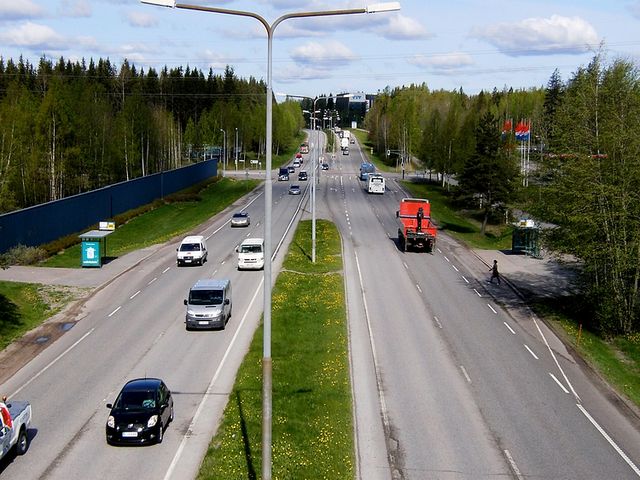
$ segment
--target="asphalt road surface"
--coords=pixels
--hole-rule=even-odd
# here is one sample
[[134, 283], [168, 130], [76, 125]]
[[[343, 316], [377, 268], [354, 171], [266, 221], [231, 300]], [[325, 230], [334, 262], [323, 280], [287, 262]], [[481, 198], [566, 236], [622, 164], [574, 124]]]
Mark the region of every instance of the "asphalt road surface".
[[[520, 303], [507, 284], [488, 286], [486, 266], [469, 250], [442, 234], [433, 253], [402, 253], [398, 248], [396, 210], [405, 193], [390, 174], [385, 195], [369, 195], [356, 173], [363, 156], [358, 144], [350, 146], [350, 155], [324, 155], [331, 169], [320, 173], [317, 195], [317, 215], [335, 221], [343, 238], [358, 469], [358, 479], [478, 479], [483, 478], [618, 479], [639, 478], [640, 442], [638, 418], [566, 349], [547, 327]], [[152, 250], [145, 260], [96, 292], [81, 310], [76, 325], [0, 386], [2, 393], [32, 402], [35, 416], [30, 449], [26, 456], [1, 466], [3, 478], [40, 479], [128, 478], [151, 479], [193, 479], [225, 405], [238, 366], [257, 327], [262, 306], [262, 272], [236, 272], [234, 248], [245, 236], [262, 236], [263, 192], [258, 188], [233, 208], [249, 210], [253, 222], [249, 229], [229, 228], [230, 211], [211, 220], [197, 232], [207, 235], [210, 259], [203, 267], [175, 268], [175, 242]], [[161, 376], [174, 392], [176, 419], [168, 428], [162, 444], [146, 448], [110, 448], [103, 439], [108, 404], [126, 380], [141, 376]], [[233, 315], [225, 331], [185, 332], [183, 299], [196, 279], [205, 277], [231, 278], [233, 286]], [[307, 195], [287, 196], [289, 183], [310, 184], [294, 181], [273, 183], [273, 246], [290, 238], [284, 234], [300, 215], [310, 217]], [[304, 168], [311, 173], [312, 151], [306, 158]], [[274, 276], [279, 268], [280, 254], [274, 262]]]
[[360, 150], [352, 146], [350, 156], [339, 156], [319, 195], [328, 215], [338, 224], [344, 239], [355, 401], [361, 479], [444, 479], [513, 478], [578, 479], [639, 478], [640, 443], [637, 418], [610, 401], [612, 395], [582, 369], [547, 328], [534, 317], [513, 314], [495, 302], [493, 290], [507, 286], [488, 285], [485, 267], [466, 249], [441, 234], [434, 253], [402, 253], [397, 246], [397, 222], [395, 215], [400, 199], [407, 196], [391, 177], [385, 195], [369, 195], [356, 173], [362, 159]]
[[[164, 245], [138, 265], [96, 293], [86, 304], [75, 326], [2, 385], [2, 392], [13, 398], [27, 398], [33, 405], [35, 431], [31, 431], [31, 442], [28, 454], [2, 466], [2, 478], [41, 479], [96, 479], [100, 478], [173, 479], [194, 478], [227, 400], [238, 367], [249, 345], [262, 311], [263, 271], [237, 271], [234, 248], [247, 236], [263, 236], [264, 196], [260, 188], [236, 205], [250, 212], [252, 221], [250, 228], [230, 228], [229, 213], [217, 217], [197, 231], [208, 238], [209, 258], [204, 266], [176, 267], [175, 250], [179, 241]], [[137, 377], [161, 377], [173, 391], [176, 418], [167, 428], [163, 443], [145, 448], [121, 448], [108, 446], [105, 441], [106, 403], [113, 402], [124, 382]], [[184, 323], [185, 307], [182, 303], [190, 288], [199, 278], [231, 278], [233, 307], [232, 316], [225, 330], [187, 332]], [[274, 183], [273, 235], [275, 248], [299, 214], [303, 196], [288, 196], [286, 184]]]

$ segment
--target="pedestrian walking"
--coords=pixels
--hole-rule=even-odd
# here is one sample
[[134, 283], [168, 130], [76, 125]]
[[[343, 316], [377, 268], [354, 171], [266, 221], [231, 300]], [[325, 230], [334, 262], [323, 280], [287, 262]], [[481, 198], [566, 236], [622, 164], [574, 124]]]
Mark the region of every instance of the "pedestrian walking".
[[500, 275], [498, 269], [498, 263], [494, 258], [493, 265], [490, 269], [491, 273], [491, 277], [489, 283], [493, 283], [494, 277], [497, 281], [498, 285], [502, 284], [501, 283]]

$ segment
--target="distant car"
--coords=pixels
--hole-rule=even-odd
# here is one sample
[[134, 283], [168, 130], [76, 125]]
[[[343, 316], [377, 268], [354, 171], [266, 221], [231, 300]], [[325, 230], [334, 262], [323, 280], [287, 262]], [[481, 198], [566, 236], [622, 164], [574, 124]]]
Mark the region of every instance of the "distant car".
[[296, 152], [296, 157], [297, 159], [301, 159], [302, 157], [302, 153], [298, 152], [297, 154]]
[[301, 162], [297, 159], [293, 161], [293, 167], [297, 168], [301, 166]]
[[291, 185], [289, 188], [289, 192], [288, 190], [289, 195], [299, 195], [301, 194], [301, 190], [299, 185]]
[[232, 215], [231, 221], [231, 227], [248, 227], [250, 224], [250, 215], [246, 212], [239, 212]]
[[173, 400], [170, 390], [163, 381], [157, 378], [142, 378], [128, 381], [122, 389], [116, 399], [115, 403], [106, 405], [110, 412], [106, 426], [106, 440], [108, 444], [149, 444], [162, 442], [165, 429], [174, 419], [174, 407]]
[[291, 165], [289, 166], [288, 167], [288, 172], [291, 173], [295, 173], [295, 167]]
[[298, 174], [298, 180], [301, 181], [307, 181], [308, 179], [308, 175], [306, 171], [300, 171]]
[[355, 139], [353, 138], [350, 139], [350, 144], [355, 144]]
[[329, 170], [329, 164], [327, 163], [322, 163], [321, 165], [321, 169], [324, 170]]

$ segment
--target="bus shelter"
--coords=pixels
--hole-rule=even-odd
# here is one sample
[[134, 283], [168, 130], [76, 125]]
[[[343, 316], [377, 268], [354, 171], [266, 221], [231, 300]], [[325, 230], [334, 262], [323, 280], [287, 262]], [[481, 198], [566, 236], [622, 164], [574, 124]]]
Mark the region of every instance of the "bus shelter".
[[91, 230], [80, 235], [79, 236], [82, 242], [81, 246], [82, 256], [82, 267], [102, 267], [103, 259], [107, 259], [107, 236], [113, 232], [113, 230]]
[[536, 258], [540, 258], [540, 230], [531, 219], [524, 221], [520, 221], [515, 227], [512, 234], [512, 252], [522, 252]]

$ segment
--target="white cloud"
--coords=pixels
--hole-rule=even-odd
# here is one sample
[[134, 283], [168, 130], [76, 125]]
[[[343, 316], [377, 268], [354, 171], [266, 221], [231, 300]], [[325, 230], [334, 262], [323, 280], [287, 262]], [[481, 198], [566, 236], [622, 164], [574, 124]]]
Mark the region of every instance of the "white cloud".
[[516, 23], [503, 23], [473, 30], [472, 35], [485, 40], [496, 47], [503, 53], [510, 56], [574, 53], [583, 53], [598, 44], [600, 40], [594, 28], [586, 21], [579, 17], [565, 17], [553, 14], [550, 18], [529, 18]]
[[[309, 80], [319, 80], [331, 78], [332, 74], [331, 69], [327, 67], [310, 66], [306, 66], [302, 70], [298, 67], [287, 67], [274, 70], [273, 79], [275, 82], [283, 84], [298, 84], [302, 81]], [[291, 94], [296, 94], [299, 92], [285, 92]]]
[[355, 56], [351, 50], [342, 43], [334, 41], [320, 42], [311, 42], [296, 48], [292, 51], [291, 56], [297, 63], [304, 64], [329, 65], [344, 65], [354, 60]]
[[0, 32], [0, 42], [10, 45], [22, 47], [34, 47], [46, 49], [68, 48], [68, 40], [48, 26], [36, 24], [31, 22], [27, 22], [16, 27]]
[[31, 0], [0, 0], [0, 19], [5, 20], [11, 20], [33, 18], [44, 16], [44, 9]]
[[383, 35], [384, 37], [392, 39], [409, 40], [429, 38], [431, 36], [424, 26], [414, 19], [409, 17], [397, 14], [388, 17], [384, 25], [374, 29], [374, 31]]
[[207, 48], [200, 56], [203, 62], [207, 64], [207, 71], [209, 67], [215, 70], [224, 70], [227, 65], [231, 65], [235, 62], [240, 61], [237, 58], [231, 59], [217, 52], [212, 51]]
[[152, 27], [156, 26], [158, 23], [157, 18], [153, 15], [145, 12], [139, 11], [132, 11], [127, 14], [127, 20], [130, 25], [136, 27], [141, 27], [145, 28]]
[[58, 11], [61, 15], [78, 18], [85, 17], [90, 17], [92, 12], [91, 6], [87, 0], [63, 0], [59, 6]]
[[412, 57], [407, 61], [410, 63], [417, 66], [426, 68], [434, 72], [445, 73], [450, 73], [459, 72], [461, 69], [474, 63], [472, 58], [469, 54], [462, 52], [451, 52], [446, 54], [430, 55], [417, 55]]
[[640, 1], [636, 1], [635, 3], [627, 6], [628, 11], [629, 10], [633, 17], [640, 20]]

